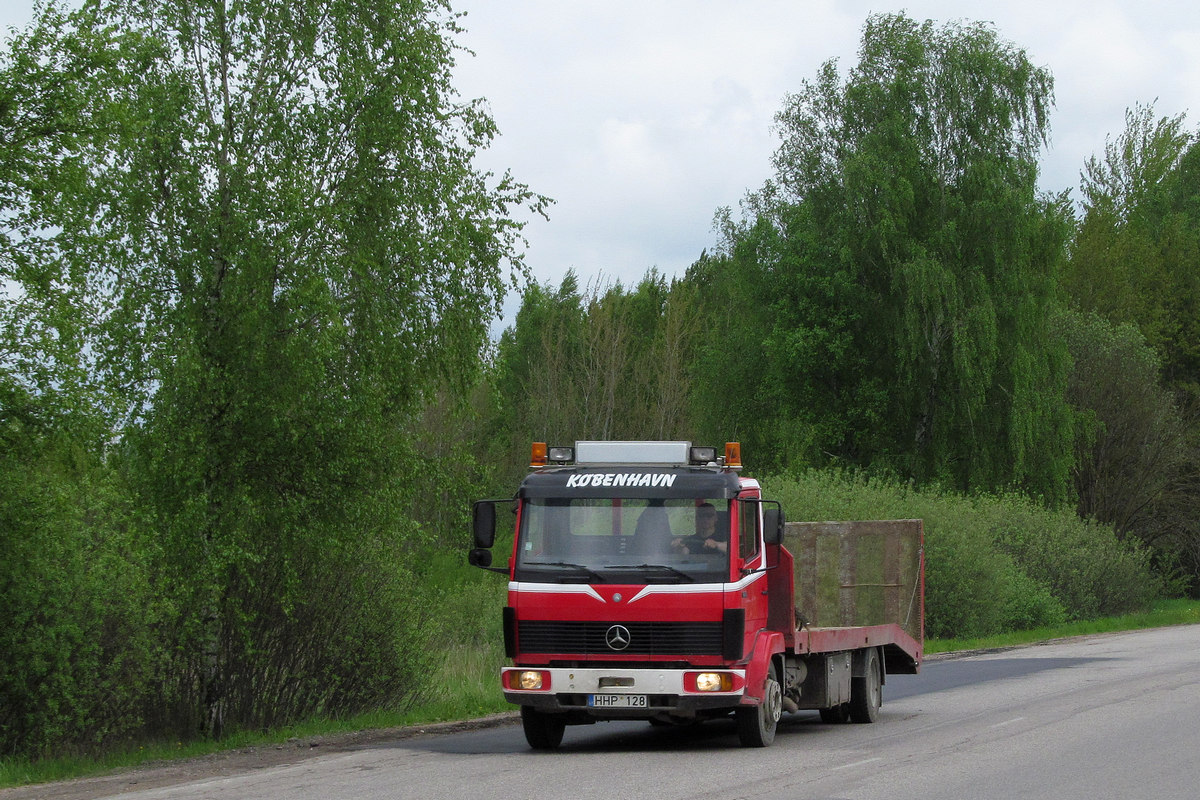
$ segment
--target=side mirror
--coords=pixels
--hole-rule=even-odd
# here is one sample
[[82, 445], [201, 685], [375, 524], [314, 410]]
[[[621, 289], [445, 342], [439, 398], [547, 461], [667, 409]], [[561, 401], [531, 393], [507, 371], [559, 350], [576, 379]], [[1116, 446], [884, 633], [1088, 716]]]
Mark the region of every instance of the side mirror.
[[785, 521], [784, 514], [777, 502], [772, 506], [768, 506], [763, 509], [764, 529], [764, 540], [767, 545], [782, 545]]
[[[473, 504], [473, 537], [476, 550], [489, 550], [494, 545], [496, 529], [496, 514], [494, 501], [479, 501]], [[488, 561], [490, 565], [490, 552]]]
[[492, 551], [488, 549], [480, 548], [469, 550], [468, 557], [468, 563], [472, 566], [488, 569], [492, 563]]

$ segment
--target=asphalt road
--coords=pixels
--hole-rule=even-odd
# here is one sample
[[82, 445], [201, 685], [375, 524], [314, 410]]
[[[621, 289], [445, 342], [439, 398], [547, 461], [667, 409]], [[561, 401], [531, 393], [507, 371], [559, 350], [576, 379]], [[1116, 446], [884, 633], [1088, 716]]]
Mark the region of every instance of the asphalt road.
[[[358, 798], [566, 798], [616, 800], [632, 798], [810, 798], [960, 800], [975, 798], [1139, 798], [1195, 800], [1200, 792], [1200, 625], [1069, 640], [1007, 651], [928, 661], [919, 676], [889, 676], [879, 721], [873, 725], [824, 725], [811, 711], [785, 716], [772, 748], [740, 749], [732, 723], [716, 722], [685, 729], [658, 729], [643, 723], [610, 723], [568, 728], [562, 748], [553, 754], [529, 751], [518, 726], [506, 725], [489, 729], [384, 742], [233, 775], [203, 778], [172, 786], [122, 792], [108, 796], [145, 800], [190, 800], [202, 798], [260, 798], [267, 800]], [[21, 795], [56, 797], [54, 786], [39, 794]]]

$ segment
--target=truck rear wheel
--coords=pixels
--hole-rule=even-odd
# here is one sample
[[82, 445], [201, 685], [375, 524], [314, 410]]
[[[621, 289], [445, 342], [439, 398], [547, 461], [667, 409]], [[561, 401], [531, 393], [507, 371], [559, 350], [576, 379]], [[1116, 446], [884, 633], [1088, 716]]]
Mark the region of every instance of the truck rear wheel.
[[536, 750], [553, 750], [558, 748], [562, 741], [565, 728], [565, 718], [561, 715], [543, 713], [530, 706], [521, 706], [521, 716], [524, 733], [530, 747]]
[[782, 713], [782, 690], [778, 679], [776, 666], [772, 661], [765, 683], [762, 703], [757, 706], [738, 708], [736, 712], [736, 719], [740, 743], [747, 747], [767, 747], [774, 741], [778, 721]]
[[877, 650], [873, 648], [866, 653], [865, 660], [864, 676], [851, 679], [851, 699], [849, 705], [850, 719], [856, 723], [872, 723], [876, 721], [881, 705], [882, 686], [881, 667]]

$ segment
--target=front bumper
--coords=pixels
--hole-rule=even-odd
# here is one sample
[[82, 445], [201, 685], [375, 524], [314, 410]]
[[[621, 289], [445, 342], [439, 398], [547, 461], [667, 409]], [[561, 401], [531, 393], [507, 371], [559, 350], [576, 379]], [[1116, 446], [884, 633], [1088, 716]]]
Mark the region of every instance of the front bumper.
[[[502, 670], [502, 683], [506, 699], [515, 704], [532, 707], [544, 712], [566, 712], [595, 719], [635, 719], [667, 716], [678, 717], [694, 717], [708, 712], [735, 708], [745, 702], [745, 670], [701, 667], [687, 669], [599, 668], [547, 668], [509, 667]], [[732, 686], [729, 691], [700, 692], [688, 687], [687, 675], [700, 672], [717, 672], [730, 676]], [[520, 690], [511, 688], [510, 673], [519, 673], [531, 669], [549, 674], [548, 689]], [[645, 696], [646, 705], [637, 707], [598, 707], [589, 703], [589, 698], [596, 694], [607, 695]]]

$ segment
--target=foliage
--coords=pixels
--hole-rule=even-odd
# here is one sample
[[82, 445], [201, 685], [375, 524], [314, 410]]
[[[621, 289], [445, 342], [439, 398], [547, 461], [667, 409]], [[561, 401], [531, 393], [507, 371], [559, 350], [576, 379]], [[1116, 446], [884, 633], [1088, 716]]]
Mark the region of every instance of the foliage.
[[1107, 140], [1103, 159], [1093, 155], [1085, 164], [1081, 189], [1085, 210], [1126, 223], [1134, 218], [1160, 185], [1175, 169], [1193, 137], [1184, 128], [1185, 114], [1155, 119], [1154, 105], [1138, 105], [1125, 111], [1126, 128], [1115, 141]]
[[1153, 105], [1136, 107], [1126, 112], [1126, 129], [1113, 141], [1107, 141], [1104, 158], [1091, 157], [1083, 176], [1084, 214], [1063, 282], [1079, 309], [1097, 313], [1117, 323], [1129, 323], [1135, 325], [1159, 354], [1167, 384], [1197, 396], [1194, 387], [1200, 385], [1200, 322], [1200, 281], [1193, 266], [1200, 251], [1200, 139], [1184, 129], [1184, 116], [1155, 118]]
[[[126, 708], [121, 722], [152, 732], [220, 736], [227, 727], [275, 725], [301, 716], [403, 706], [421, 690], [425, 617], [410, 610], [413, 552], [428, 535], [408, 515], [425, 502], [412, 479], [422, 404], [475, 381], [490, 320], [510, 279], [521, 272], [515, 205], [541, 211], [545, 201], [508, 177], [477, 173], [472, 158], [496, 133], [480, 102], [462, 102], [451, 85], [458, 23], [444, 1], [176, 3], [104, 0], [67, 16], [47, 6], [0, 69], [0, 124], [13, 133], [3, 148], [4, 277], [15, 282], [4, 308], [6, 362], [16, 382], [56, 395], [81, 384], [60, 406], [107, 413], [82, 442], [106, 480], [116, 481], [156, 544], [134, 547], [134, 578], [156, 588], [146, 620], [167, 663], [160, 683], [123, 685], [147, 711], [143, 721]], [[112, 532], [88, 516], [75, 533], [72, 501], [39, 536], [60, 535], [66, 566], [48, 578], [65, 589], [83, 582], [84, 543]], [[12, 734], [15, 748], [67, 740], [78, 734], [38, 711], [58, 735]], [[107, 736], [102, 718], [87, 730]]]
[[110, 30], [77, 25], [89, 12], [68, 15], [54, 4], [37, 4], [31, 28], [12, 36], [0, 58], [0, 554], [0, 754], [41, 754], [67, 746], [102, 746], [141, 727], [144, 697], [161, 669], [164, 654], [152, 630], [165, 611], [152, 589], [146, 567], [157, 551], [123, 482], [96, 451], [112, 435], [89, 377], [87, 339], [90, 305], [81, 291], [81, 266], [60, 259], [79, 240], [80, 230], [71, 224], [89, 175], [86, 154], [104, 132], [107, 107], [96, 87], [120, 75], [115, 52], [119, 38]]
[[[1133, 326], [1156, 355], [1154, 368], [1132, 365], [1146, 388], [1142, 391], [1122, 377], [1113, 376], [1112, 387], [1092, 384], [1097, 409], [1106, 408], [1106, 424], [1124, 421], [1113, 443], [1122, 450], [1118, 458], [1109, 459], [1109, 467], [1125, 466], [1123, 471], [1107, 475], [1108, 485], [1089, 487], [1106, 493], [1100, 498], [1080, 497], [1099, 514], [1127, 514], [1120, 506], [1136, 501], [1136, 534], [1155, 544], [1167, 563], [1177, 562], [1192, 581], [1194, 591], [1200, 582], [1200, 416], [1200, 273], [1194, 268], [1200, 257], [1200, 139], [1184, 127], [1184, 115], [1157, 118], [1152, 106], [1138, 106], [1126, 113], [1126, 129], [1106, 146], [1103, 158], [1092, 157], [1083, 176], [1084, 213], [1062, 281], [1079, 311], [1094, 313], [1115, 324]], [[1123, 410], [1112, 402], [1124, 395], [1130, 405]], [[1174, 409], [1164, 392], [1173, 393]]]
[[1163, 362], [1163, 378], [1166, 384], [1180, 394], [1185, 402], [1194, 407], [1200, 402], [1200, 270], [1195, 269], [1200, 260], [1200, 134], [1193, 133], [1189, 146], [1176, 167], [1163, 181], [1159, 192], [1155, 193], [1147, 204], [1147, 215], [1157, 219], [1157, 238], [1167, 279], [1158, 297], [1163, 306], [1163, 335], [1155, 340]]
[[[436, 654], [433, 685], [422, 695], [422, 704], [426, 709], [447, 708], [448, 719], [481, 715], [511, 708], [505, 703], [497, 678], [501, 666], [505, 665], [501, 610], [505, 606], [507, 585], [502, 576], [483, 572], [466, 564], [461, 548], [430, 550], [422, 555], [420, 581], [423, 602], [439, 610], [429, 634], [428, 645], [431, 653]], [[498, 560], [506, 560], [502, 547], [497, 549]]]
[[[762, 332], [768, 324], [770, 310], [760, 299], [770, 290], [754, 281], [753, 266], [743, 259], [705, 252], [688, 270], [682, 284], [692, 296], [692, 314], [703, 322], [695, 341], [692, 369], [695, 376], [688, 402], [690, 425], [698, 442], [707, 443], [734, 440], [742, 442], [752, 467], [759, 468], [772, 463], [777, 448], [768, 444], [774, 437], [783, 437], [786, 412], [772, 399], [773, 384], [763, 378]], [[725, 212], [718, 212], [717, 224], [724, 225]]]
[[121, 38], [109, 29], [78, 24], [79, 19], [93, 19], [86, 9], [69, 16], [52, 1], [35, 5], [35, 21], [26, 31], [15, 33], [0, 56], [0, 369], [6, 369], [6, 378], [37, 394], [42, 405], [53, 406], [60, 420], [70, 418], [76, 434], [87, 437], [89, 447], [106, 435], [88, 373], [87, 335], [93, 310], [82, 288], [84, 267], [61, 258], [86, 234], [74, 223], [81, 210], [81, 196], [89, 180], [89, 155], [109, 124], [104, 91], [97, 87], [119, 79], [121, 67], [116, 54]]
[[502, 333], [498, 348], [498, 374], [496, 378], [501, 404], [497, 414], [501, 422], [513, 430], [511, 444], [516, 448], [509, 461], [519, 461], [527, 444], [522, 443], [520, 431], [533, 431], [543, 441], [558, 442], [576, 434], [571, 428], [580, 421], [572, 414], [578, 399], [570, 383], [572, 368], [581, 361], [583, 315], [577, 277], [569, 270], [557, 290], [533, 282], [526, 290], [513, 327]]
[[170, 724], [220, 733], [225, 722], [267, 726], [300, 716], [400, 703], [413, 689], [416, 617], [374, 610], [404, 606], [405, 564], [418, 530], [402, 521], [413, 500], [408, 476], [414, 452], [403, 434], [437, 376], [459, 385], [471, 375], [486, 334], [486, 307], [496, 308], [518, 228], [504, 212], [532, 195], [506, 178], [493, 187], [470, 166], [474, 151], [489, 142], [495, 128], [478, 105], [458, 102], [450, 84], [455, 26], [442, 4], [260, 3], [240, 5], [112, 4], [114, 22], [156, 40], [162, 51], [124, 94], [129, 123], [115, 144], [113, 166], [100, 177], [102, 217], [92, 223], [106, 236], [97, 261], [111, 266], [106, 280], [116, 287], [100, 343], [109, 377], [133, 387], [126, 438], [132, 471], [165, 536], [164, 585], [177, 587], [178, 684], [169, 690], [180, 706]]
[[1115, 325], [1096, 315], [1068, 312], [1059, 321], [1074, 362], [1068, 384], [1068, 398], [1080, 417], [1080, 429], [1076, 442], [1074, 481], [1079, 515], [1113, 525], [1119, 535], [1135, 535], [1152, 544], [1163, 532], [1161, 514], [1164, 501], [1181, 480], [1187, 457], [1184, 420], [1176, 408], [1172, 394], [1159, 384], [1159, 360], [1137, 329], [1128, 324]]
[[52, 411], [4, 377], [0, 382], [0, 550], [4, 555], [0, 562], [0, 754], [41, 753], [66, 743], [93, 745], [106, 743], [139, 727], [142, 700], [162, 661], [151, 628], [162, 612], [147, 581], [144, 562], [153, 550], [114, 476], [74, 442]]
[[756, 396], [779, 409], [774, 416], [801, 420], [801, 431], [785, 430], [776, 447], [788, 447], [773, 462], [798, 465], [830, 462], [872, 467], [922, 480], [944, 480], [964, 490], [1018, 485], [1056, 501], [1065, 498], [1069, 457], [1069, 419], [1062, 399], [1066, 352], [1045, 326], [1057, 303], [1055, 275], [1068, 230], [1062, 199], [1036, 196], [1036, 155], [1046, 138], [1052, 79], [986, 25], [916, 23], [901, 15], [872, 16], [865, 26], [859, 62], [842, 81], [832, 61], [786, 103], [777, 118], [782, 141], [774, 160], [777, 178], [745, 203], [746, 219], [726, 226], [726, 260], [747, 299], [734, 313], [756, 306], [741, 325], [767, 325], [742, 337], [760, 341], [766, 363]]
[[1081, 521], [1068, 509], [1049, 510], [1020, 495], [966, 496], [935, 489], [917, 490], [906, 484], [836, 471], [808, 471], [796, 477], [763, 478], [766, 494], [781, 501], [789, 519], [923, 519], [925, 524], [927, 637], [974, 637], [1144, 609], [1164, 588], [1152, 568], [1148, 551], [1137, 543], [1120, 540], [1109, 526]]
[[495, 437], [508, 448], [494, 456], [504, 464], [519, 464], [527, 455], [530, 441], [565, 442], [587, 439], [649, 439], [686, 438], [692, 382], [693, 349], [699, 327], [689, 287], [651, 270], [632, 290], [599, 281], [581, 291], [576, 276], [570, 271], [557, 289], [535, 283], [527, 288], [514, 325], [501, 335], [493, 384], [497, 395]]
[[472, 503], [476, 500], [511, 492], [510, 484], [500, 483], [495, 476], [502, 470], [503, 463], [491, 458], [489, 422], [494, 421], [495, 396], [490, 375], [482, 369], [470, 387], [461, 395], [447, 383], [443, 382], [429, 390], [424, 397], [419, 418], [410, 431], [414, 463], [419, 464], [422, 477], [418, 490], [411, 494], [407, 515], [418, 524], [428, 539], [455, 552], [459, 551], [465, 532], [470, 530]]

